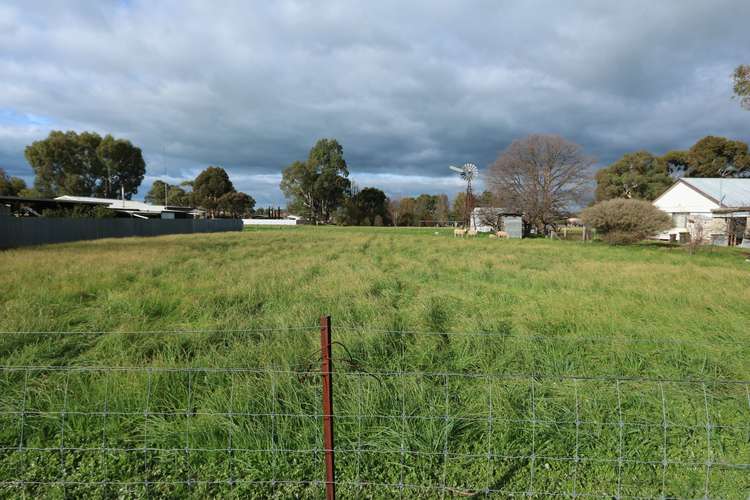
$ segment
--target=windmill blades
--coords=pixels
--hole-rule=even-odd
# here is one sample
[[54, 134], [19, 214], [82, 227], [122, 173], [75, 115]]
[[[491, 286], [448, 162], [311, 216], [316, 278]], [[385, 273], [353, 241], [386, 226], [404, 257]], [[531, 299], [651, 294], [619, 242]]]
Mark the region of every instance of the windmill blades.
[[469, 183], [478, 176], [478, 168], [472, 163], [466, 163], [461, 167], [449, 166], [450, 169], [460, 174], [461, 178]]
[[465, 163], [463, 167], [462, 177], [468, 181], [475, 179], [478, 175], [478, 169], [475, 164], [469, 163]]

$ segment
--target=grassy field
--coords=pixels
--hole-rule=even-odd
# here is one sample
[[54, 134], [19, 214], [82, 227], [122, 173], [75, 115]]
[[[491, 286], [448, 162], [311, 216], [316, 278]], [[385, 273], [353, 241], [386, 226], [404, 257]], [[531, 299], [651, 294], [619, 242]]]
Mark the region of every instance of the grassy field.
[[306, 372], [319, 369], [317, 325], [321, 313], [334, 317], [337, 478], [341, 497], [433, 497], [487, 493], [500, 499], [515, 494], [588, 496], [746, 498], [750, 492], [750, 264], [739, 250], [714, 248], [691, 256], [683, 248], [651, 245], [616, 247], [574, 241], [453, 239], [450, 231], [428, 229], [299, 227], [204, 235], [104, 240], [0, 252], [0, 354], [3, 366], [0, 393], [0, 487], [3, 496], [153, 496], [320, 497], [322, 478], [319, 375]]

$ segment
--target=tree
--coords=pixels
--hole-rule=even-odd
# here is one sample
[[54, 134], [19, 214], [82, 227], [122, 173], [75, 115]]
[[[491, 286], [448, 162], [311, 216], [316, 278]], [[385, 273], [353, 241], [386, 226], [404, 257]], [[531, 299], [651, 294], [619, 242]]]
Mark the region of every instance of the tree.
[[714, 136], [706, 136], [694, 144], [687, 153], [687, 165], [686, 176], [691, 177], [750, 177], [750, 157], [747, 144], [741, 141]]
[[688, 169], [688, 151], [673, 150], [666, 153], [661, 159], [664, 163], [669, 175], [679, 177], [684, 176]]
[[435, 211], [434, 213], [436, 221], [445, 224], [450, 218], [450, 203], [447, 194], [440, 194], [435, 197], [436, 198]]
[[415, 207], [414, 209], [416, 221], [415, 221], [418, 226], [433, 226], [436, 220], [436, 213], [438, 201], [437, 196], [425, 194], [420, 194], [415, 200]]
[[349, 173], [348, 168], [343, 156], [343, 147], [334, 139], [321, 139], [313, 146], [306, 161], [296, 161], [284, 169], [280, 188], [287, 198], [291, 200], [289, 207], [293, 210], [315, 222], [328, 222], [335, 211], [344, 203], [351, 187], [351, 183], [348, 178]]
[[0, 168], [0, 195], [5, 196], [17, 196], [21, 195], [21, 192], [26, 190], [26, 184], [24, 180], [18, 177], [8, 176], [4, 169]]
[[416, 203], [414, 197], [405, 197], [400, 200], [399, 207], [399, 212], [397, 220], [397, 225], [402, 226], [413, 226], [418, 225], [418, 219], [416, 215]]
[[34, 187], [43, 196], [51, 197], [63, 194], [78, 195], [92, 195], [94, 187], [94, 183], [91, 174], [91, 165], [85, 165], [81, 159], [95, 157], [95, 151], [85, 149], [84, 143], [75, 132], [52, 131], [46, 139], [35, 142], [25, 148], [25, 156], [35, 173]]
[[723, 137], [713, 136], [707, 136], [697, 141], [688, 151], [671, 151], [665, 154], [662, 158], [666, 165], [669, 173], [675, 176], [698, 177], [750, 177], [750, 156], [747, 143], [737, 140], [731, 140]]
[[616, 198], [632, 198], [648, 200], [653, 200], [673, 184], [674, 180], [670, 177], [666, 162], [646, 151], [625, 154], [621, 159], [596, 173], [596, 200], [601, 201]]
[[152, 185], [148, 193], [145, 195], [144, 200], [145, 202], [158, 205], [166, 205], [165, 197], [170, 185], [160, 180], [156, 180]]
[[478, 225], [488, 226], [491, 227], [493, 232], [504, 231], [504, 213], [502, 208], [490, 207], [479, 207], [477, 221]]
[[670, 228], [672, 224], [670, 216], [657, 208], [650, 202], [642, 200], [618, 198], [600, 202], [583, 210], [581, 216], [583, 222], [597, 230], [604, 240], [611, 244], [629, 244], [638, 242]]
[[224, 194], [219, 198], [217, 203], [218, 207], [224, 214], [235, 218], [248, 217], [250, 216], [255, 205], [255, 200], [250, 196], [242, 192], [233, 191]]
[[388, 212], [391, 220], [394, 226], [397, 226], [399, 223], [399, 217], [401, 213], [401, 199], [397, 198], [398, 199], [390, 199], [388, 203]]
[[388, 209], [388, 198], [382, 190], [375, 188], [368, 187], [359, 191], [348, 200], [346, 208], [347, 215], [346, 220], [347, 223], [357, 225], [375, 225], [375, 219], [380, 216], [380, 225], [389, 218]]
[[209, 166], [198, 175], [193, 184], [193, 194], [194, 202], [208, 211], [210, 217], [215, 216], [219, 206], [218, 202], [221, 197], [228, 193], [234, 192], [235, 189], [227, 173], [223, 168], [214, 166]]
[[144, 198], [146, 202], [159, 205], [184, 206], [192, 206], [191, 194], [185, 191], [181, 186], [168, 184], [160, 180], [158, 180], [153, 183], [151, 188]]
[[[466, 195], [467, 197], [465, 190], [457, 193], [452, 203], [451, 208], [451, 214], [450, 218], [454, 221], [464, 221], [464, 216], [466, 208]], [[472, 199], [469, 206], [477, 206], [477, 201], [476, 196], [472, 194]]]
[[498, 202], [505, 208], [522, 213], [526, 222], [534, 226], [540, 234], [557, 222], [574, 205], [581, 202], [590, 180], [590, 170], [594, 160], [583, 153], [580, 147], [558, 136], [546, 135], [532, 135], [523, 139], [514, 141], [496, 160], [489, 168], [488, 181]]
[[474, 206], [479, 207], [492, 207], [495, 205], [495, 201], [493, 193], [488, 190], [484, 190], [478, 198], [477, 196]]
[[[222, 167], [210, 166], [198, 175], [194, 181], [186, 181], [177, 186], [168, 186], [168, 200], [170, 205], [197, 205], [207, 210], [209, 217], [215, 217], [220, 214], [224, 216], [239, 218], [251, 215], [256, 202], [252, 197], [245, 193], [236, 190], [227, 173]], [[183, 187], [192, 188], [192, 192], [187, 192]], [[164, 190], [164, 182], [160, 187]]]
[[735, 97], [739, 99], [741, 106], [750, 111], [750, 65], [740, 65], [735, 70], [733, 76], [733, 89]]
[[126, 140], [116, 139], [109, 134], [103, 138], [94, 132], [73, 132], [51, 131], [47, 138], [33, 143], [25, 148], [25, 156], [35, 173], [34, 189], [44, 196], [74, 195], [116, 197], [124, 190], [125, 198], [129, 199], [136, 193], [145, 173], [145, 164], [141, 150]]
[[110, 135], [106, 135], [97, 146], [96, 154], [102, 165], [100, 176], [104, 180], [98, 182], [97, 188], [94, 192], [95, 195], [106, 197], [117, 197], [123, 188], [127, 196], [135, 194], [143, 179], [145, 172], [145, 163], [140, 149], [132, 145], [129, 140], [117, 139]]
[[194, 205], [191, 192], [187, 191], [180, 186], [169, 185], [167, 194], [166, 205], [185, 207], [190, 207]]

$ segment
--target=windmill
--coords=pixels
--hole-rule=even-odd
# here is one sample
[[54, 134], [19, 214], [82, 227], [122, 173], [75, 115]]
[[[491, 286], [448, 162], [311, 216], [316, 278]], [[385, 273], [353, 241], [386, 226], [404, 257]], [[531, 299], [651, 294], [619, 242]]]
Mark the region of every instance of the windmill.
[[479, 175], [478, 168], [472, 163], [466, 163], [461, 167], [449, 166], [450, 169], [460, 174], [461, 178], [467, 183], [466, 195], [464, 207], [464, 215], [463, 219], [465, 225], [468, 225], [469, 219], [469, 214], [472, 213], [472, 181], [476, 179]]

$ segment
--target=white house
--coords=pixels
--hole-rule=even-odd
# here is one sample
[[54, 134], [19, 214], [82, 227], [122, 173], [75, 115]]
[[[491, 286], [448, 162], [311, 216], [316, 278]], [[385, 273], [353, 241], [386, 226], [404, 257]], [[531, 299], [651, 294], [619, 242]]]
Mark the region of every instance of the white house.
[[673, 228], [659, 235], [658, 239], [670, 239], [680, 241], [685, 241], [701, 232], [704, 239], [716, 244], [731, 245], [740, 243], [743, 239], [749, 239], [745, 235], [748, 229], [748, 212], [750, 205], [750, 178], [681, 178], [661, 195], [653, 201], [653, 205], [672, 216]]

